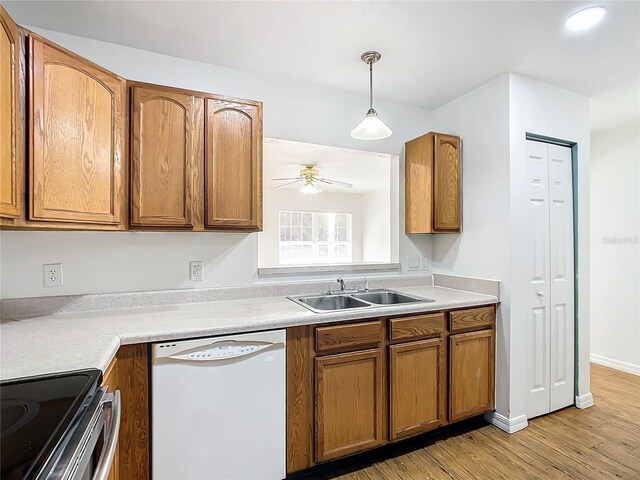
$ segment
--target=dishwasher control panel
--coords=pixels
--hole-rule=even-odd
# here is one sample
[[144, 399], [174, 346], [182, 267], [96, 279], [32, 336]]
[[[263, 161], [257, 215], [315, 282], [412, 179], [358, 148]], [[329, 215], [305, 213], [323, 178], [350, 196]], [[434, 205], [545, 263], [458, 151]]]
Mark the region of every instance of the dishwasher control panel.
[[187, 359], [194, 360], [202, 359], [203, 360], [224, 358], [233, 357], [241, 355], [253, 353], [265, 347], [264, 346], [252, 345], [221, 345], [223, 346], [218, 346], [204, 350], [200, 350], [187, 354]]

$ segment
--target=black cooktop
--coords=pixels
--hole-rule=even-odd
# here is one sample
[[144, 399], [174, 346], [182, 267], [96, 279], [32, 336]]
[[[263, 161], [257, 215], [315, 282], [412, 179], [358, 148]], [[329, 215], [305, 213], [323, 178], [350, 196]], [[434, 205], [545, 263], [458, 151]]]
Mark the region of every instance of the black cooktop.
[[34, 478], [46, 462], [60, 440], [65, 434], [75, 416], [80, 414], [88, 399], [96, 392], [101, 380], [101, 370], [89, 369], [50, 375], [23, 378], [0, 383], [0, 440], [0, 477], [4, 480], [21, 480]]

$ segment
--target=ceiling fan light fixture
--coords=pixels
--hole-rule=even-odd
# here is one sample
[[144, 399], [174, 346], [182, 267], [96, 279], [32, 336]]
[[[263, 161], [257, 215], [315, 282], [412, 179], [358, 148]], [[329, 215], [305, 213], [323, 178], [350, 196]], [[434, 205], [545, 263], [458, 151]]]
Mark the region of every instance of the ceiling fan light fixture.
[[377, 62], [381, 57], [380, 53], [373, 51], [362, 53], [361, 60], [369, 65], [369, 75], [370, 79], [369, 86], [369, 109], [364, 119], [351, 131], [351, 137], [362, 140], [373, 140], [386, 138], [392, 135], [392, 130], [379, 118], [377, 113], [373, 106], [373, 72], [372, 74], [373, 63]]
[[304, 194], [309, 194], [314, 195], [321, 192], [321, 189], [312, 183], [304, 183], [306, 184], [301, 187], [300, 192]]

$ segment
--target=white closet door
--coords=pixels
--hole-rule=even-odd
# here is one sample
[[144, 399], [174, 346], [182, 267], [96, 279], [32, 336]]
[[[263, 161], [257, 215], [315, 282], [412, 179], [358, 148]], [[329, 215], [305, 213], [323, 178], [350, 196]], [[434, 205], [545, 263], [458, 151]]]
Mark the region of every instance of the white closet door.
[[529, 418], [551, 412], [574, 403], [574, 283], [573, 206], [571, 152], [570, 148], [527, 140], [527, 160], [529, 212], [528, 233], [531, 243], [528, 254], [529, 261], [529, 329], [527, 373], [527, 414]]
[[527, 373], [527, 414], [528, 418], [550, 412], [550, 393], [549, 389], [550, 367], [549, 335], [550, 331], [549, 310], [550, 298], [548, 294], [549, 285], [549, 207], [548, 156], [547, 144], [527, 140], [527, 166], [529, 209], [528, 234], [531, 243], [527, 255], [529, 259], [529, 305], [527, 322], [529, 326]]
[[551, 368], [550, 387], [551, 391], [550, 410], [555, 410], [574, 404], [574, 249], [573, 226], [573, 202], [571, 152], [570, 148], [554, 145], [548, 145], [549, 156], [550, 228], [550, 296]]

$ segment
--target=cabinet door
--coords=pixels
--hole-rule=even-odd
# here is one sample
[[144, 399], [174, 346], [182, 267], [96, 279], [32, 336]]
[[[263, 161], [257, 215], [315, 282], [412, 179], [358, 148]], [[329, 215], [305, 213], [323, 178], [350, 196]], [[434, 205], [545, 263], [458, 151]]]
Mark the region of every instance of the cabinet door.
[[20, 110], [23, 103], [23, 87], [21, 80], [23, 65], [22, 35], [19, 29], [0, 5], [0, 177], [0, 217], [9, 218], [16, 218], [21, 216], [21, 187], [24, 146], [22, 139], [22, 116]]
[[[119, 389], [118, 360], [114, 358], [104, 375], [102, 385], [107, 387], [110, 392], [112, 392]], [[107, 480], [119, 480], [119, 448], [116, 447], [113, 463]]]
[[131, 224], [135, 226], [170, 227], [191, 227], [194, 208], [197, 202], [193, 179], [202, 168], [203, 161], [202, 154], [203, 143], [204, 103], [201, 98], [167, 89], [136, 86], [132, 90], [131, 123], [132, 138], [131, 211]]
[[446, 375], [442, 342], [440, 338], [390, 346], [390, 413], [391, 439], [395, 440], [427, 431], [444, 424], [446, 415]]
[[449, 338], [449, 370], [450, 374], [449, 385], [449, 421], [456, 421], [493, 410], [494, 405], [494, 372], [495, 368], [494, 351], [495, 334], [494, 330], [485, 330], [481, 331], [452, 335]]
[[124, 133], [125, 80], [39, 37], [31, 36], [29, 40], [31, 69], [29, 95], [30, 105], [30, 201], [29, 216], [31, 220], [113, 225], [120, 225], [123, 219], [125, 167], [124, 163]]
[[233, 230], [262, 230], [262, 103], [256, 102], [208, 97], [206, 101], [206, 144], [205, 165], [206, 227]]
[[382, 350], [370, 350], [315, 358], [316, 374], [316, 390], [315, 394], [316, 416], [316, 462], [322, 462], [369, 449], [381, 445], [383, 437], [383, 379]]
[[434, 230], [460, 231], [461, 225], [461, 176], [460, 143], [459, 137], [440, 134], [435, 134], [434, 141], [434, 195], [433, 199], [434, 205]]

